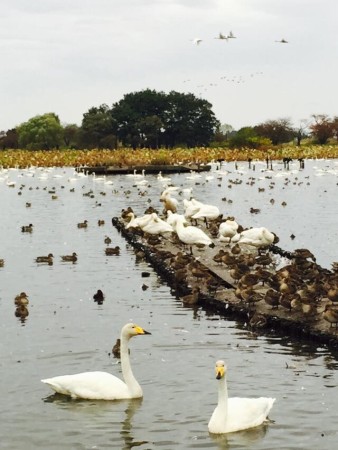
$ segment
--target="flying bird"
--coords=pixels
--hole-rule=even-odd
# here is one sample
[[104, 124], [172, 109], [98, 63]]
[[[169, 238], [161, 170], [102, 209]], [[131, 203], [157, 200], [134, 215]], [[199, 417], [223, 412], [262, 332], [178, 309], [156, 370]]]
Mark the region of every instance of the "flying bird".
[[216, 36], [214, 39], [222, 40], [226, 40], [227, 41], [229, 37], [230, 36], [226, 36], [220, 32], [217, 38]]
[[195, 45], [199, 45], [202, 41], [202, 39], [198, 38], [196, 38], [192, 40]]

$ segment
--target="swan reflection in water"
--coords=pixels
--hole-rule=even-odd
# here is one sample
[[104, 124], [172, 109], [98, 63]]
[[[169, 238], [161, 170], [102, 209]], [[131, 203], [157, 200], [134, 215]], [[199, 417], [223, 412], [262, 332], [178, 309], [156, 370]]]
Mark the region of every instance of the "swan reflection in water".
[[217, 446], [217, 449], [222, 450], [226, 450], [236, 448], [249, 448], [254, 443], [256, 443], [264, 438], [267, 432], [269, 424], [265, 423], [257, 427], [246, 430], [233, 433], [221, 434], [209, 434], [209, 435]]
[[91, 400], [77, 399], [75, 400], [70, 397], [57, 393], [55, 393], [43, 398], [43, 401], [47, 403], [53, 403], [62, 408], [63, 409], [79, 409], [92, 413], [94, 408], [99, 412], [106, 410], [108, 414], [114, 406], [119, 406], [124, 403], [126, 404], [125, 414], [125, 418], [121, 423], [121, 429], [120, 434], [124, 445], [120, 448], [123, 450], [129, 450], [135, 447], [139, 447], [144, 444], [148, 443], [148, 441], [135, 441], [133, 435], [133, 429], [132, 420], [135, 414], [140, 407], [143, 401], [143, 398], [139, 398], [127, 400], [118, 400], [113, 402], [102, 400]]

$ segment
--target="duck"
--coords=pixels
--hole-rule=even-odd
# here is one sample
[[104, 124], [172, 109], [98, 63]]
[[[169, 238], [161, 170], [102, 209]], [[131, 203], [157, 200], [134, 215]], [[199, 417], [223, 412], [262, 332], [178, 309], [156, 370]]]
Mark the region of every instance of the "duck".
[[218, 403], [208, 423], [208, 429], [211, 434], [224, 434], [248, 429], [259, 426], [268, 420], [268, 415], [271, 410], [276, 399], [271, 397], [249, 398], [244, 398], [238, 397], [228, 398], [227, 384], [226, 380], [227, 368], [223, 360], [216, 361], [216, 378], [219, 382], [218, 389]]
[[4, 259], [0, 259], [0, 267], [4, 267], [5, 262]]
[[128, 348], [129, 340], [133, 337], [143, 335], [150, 335], [151, 333], [134, 323], [128, 323], [121, 329], [120, 342], [121, 365], [122, 371], [123, 381], [110, 373], [98, 371], [88, 372], [84, 372], [71, 375], [58, 376], [50, 378], [42, 379], [41, 382], [48, 385], [56, 392], [64, 395], [69, 396], [73, 399], [79, 399], [102, 400], [113, 401], [117, 400], [139, 398], [143, 397], [143, 392], [141, 387], [133, 374], [130, 362]]
[[102, 304], [104, 300], [104, 295], [101, 289], [98, 289], [96, 293], [93, 296], [94, 301], [98, 303], [98, 304]]
[[53, 263], [53, 257], [54, 257], [52, 253], [50, 253], [46, 256], [40, 256], [36, 257], [35, 261], [38, 263], [46, 263], [50, 265], [54, 264]]
[[113, 347], [112, 349], [112, 353], [116, 359], [117, 358], [120, 359], [121, 355], [121, 339], [119, 338], [117, 338], [116, 342]]
[[323, 313], [323, 319], [330, 323], [330, 329], [334, 324], [337, 329], [338, 323], [338, 309], [333, 308], [332, 305], [328, 304], [327, 304]]
[[98, 222], [98, 226], [102, 226], [105, 225], [105, 220], [99, 219]]
[[114, 246], [116, 247], [107, 247], [105, 250], [105, 254], [108, 255], [118, 255], [116, 256], [120, 255], [120, 247], [118, 246]]
[[61, 256], [62, 261], [67, 262], [71, 262], [75, 263], [77, 260], [78, 259], [77, 256], [76, 252], [74, 252], [70, 255], [67, 255]]
[[28, 224], [30, 225], [25, 225], [21, 227], [21, 231], [24, 232], [26, 232], [31, 233], [33, 230], [33, 224]]
[[265, 292], [265, 296], [264, 299], [267, 304], [273, 307], [271, 308], [273, 309], [278, 309], [279, 303], [279, 301], [281, 294], [273, 289], [269, 289]]
[[80, 228], [87, 228], [88, 226], [88, 221], [86, 220], [83, 221], [85, 222], [79, 223], [78, 222], [77, 227]]
[[29, 303], [28, 297], [26, 293], [24, 292], [22, 292], [16, 296], [14, 300], [14, 304], [18, 306], [22, 305], [27, 306]]
[[267, 317], [262, 314], [255, 312], [251, 318], [250, 317], [249, 324], [250, 328], [255, 329], [262, 329], [267, 327], [268, 323]]
[[182, 300], [183, 305], [188, 306], [194, 305], [198, 302], [199, 294], [200, 291], [199, 287], [194, 287], [196, 288], [193, 288], [191, 293], [186, 295], [181, 298]]
[[104, 243], [108, 245], [112, 242], [111, 238], [108, 236], [106, 236], [104, 240]]
[[182, 217], [177, 217], [174, 223], [174, 228], [181, 242], [185, 244], [190, 246], [190, 254], [192, 254], [192, 245], [198, 245], [214, 247], [216, 245], [212, 241], [210, 237], [202, 230], [197, 227], [191, 225], [187, 226], [184, 226], [184, 222]]
[[15, 316], [21, 319], [25, 319], [29, 314], [29, 312], [28, 308], [24, 305], [18, 305], [15, 311]]

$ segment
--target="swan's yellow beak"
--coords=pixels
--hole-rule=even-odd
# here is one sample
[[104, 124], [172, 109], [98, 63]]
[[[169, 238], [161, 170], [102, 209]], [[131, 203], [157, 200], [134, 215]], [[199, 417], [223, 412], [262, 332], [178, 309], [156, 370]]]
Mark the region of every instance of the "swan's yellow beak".
[[216, 379], [218, 380], [222, 378], [223, 378], [225, 371], [224, 366], [216, 366], [215, 370], [216, 372]]
[[141, 327], [136, 325], [134, 329], [135, 329], [135, 330], [138, 335], [142, 335], [146, 334], [151, 335], [151, 333], [145, 330]]

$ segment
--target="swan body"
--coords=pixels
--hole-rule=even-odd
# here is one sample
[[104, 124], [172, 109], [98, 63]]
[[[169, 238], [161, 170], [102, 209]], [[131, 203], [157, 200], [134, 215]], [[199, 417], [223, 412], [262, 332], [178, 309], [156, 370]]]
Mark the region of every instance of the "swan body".
[[231, 240], [237, 233], [237, 231], [239, 226], [238, 224], [235, 220], [227, 219], [226, 221], [221, 223], [219, 226], [219, 240], [225, 242], [231, 242]]
[[127, 229], [132, 228], [142, 228], [152, 220], [152, 215], [150, 214], [146, 214], [142, 216], [136, 218], [133, 212], [130, 212], [126, 215], [131, 218], [130, 219], [125, 228]]
[[174, 230], [172, 226], [167, 222], [161, 219], [156, 213], [152, 213], [150, 221], [149, 221], [145, 224], [147, 225], [141, 226], [141, 228], [145, 233], [152, 234], [160, 234], [168, 232], [173, 232]]
[[267, 246], [273, 244], [275, 239], [275, 235], [266, 228], [264, 227], [260, 227], [256, 228], [253, 228], [243, 231], [232, 238], [232, 242], [238, 242], [239, 244], [243, 244], [251, 246], [258, 248]]
[[249, 429], [260, 425], [265, 422], [275, 400], [274, 398], [261, 397], [259, 398], [241, 398], [237, 397], [229, 398], [227, 393], [226, 374], [227, 369], [223, 361], [216, 361], [216, 377], [219, 381], [218, 392], [218, 404], [213, 413], [208, 424], [209, 433], [220, 434], [229, 433]]
[[174, 221], [174, 228], [181, 242], [190, 246], [195, 245], [213, 245], [213, 243], [209, 236], [205, 232], [199, 228], [194, 226], [184, 226], [184, 217], [178, 215]]
[[196, 200], [197, 199], [192, 198], [191, 200], [183, 199], [184, 213], [185, 217], [188, 219], [198, 212], [203, 205], [203, 203]]
[[187, 222], [184, 216], [185, 215], [177, 214], [179, 213], [174, 213], [170, 210], [168, 210], [167, 213], [167, 220], [166, 218], [167, 223], [173, 227], [174, 229], [176, 222], [176, 221], [178, 218], [182, 218], [183, 223], [186, 224], [187, 224]]
[[178, 208], [179, 203], [178, 200], [170, 195], [170, 192], [166, 191], [164, 191], [161, 195], [160, 200], [164, 205], [164, 209], [167, 211], [171, 211], [174, 213], [176, 213]]
[[208, 219], [212, 220], [217, 219], [220, 215], [220, 211], [218, 207], [213, 205], [205, 204], [203, 204], [196, 213], [195, 213], [190, 217], [193, 219]]
[[49, 385], [55, 392], [69, 396], [75, 399], [114, 400], [137, 398], [143, 397], [142, 389], [132, 373], [129, 357], [128, 344], [131, 337], [139, 335], [151, 334], [136, 324], [128, 323], [121, 329], [121, 364], [124, 381], [109, 373], [97, 371], [80, 373], [55, 377], [41, 380], [44, 383]]

